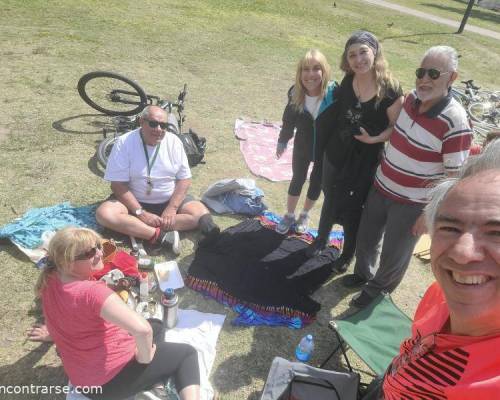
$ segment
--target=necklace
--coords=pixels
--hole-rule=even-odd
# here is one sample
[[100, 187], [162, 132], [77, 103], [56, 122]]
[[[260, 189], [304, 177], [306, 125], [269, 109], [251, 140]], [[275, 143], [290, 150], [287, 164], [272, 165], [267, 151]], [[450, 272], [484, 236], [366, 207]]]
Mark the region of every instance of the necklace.
[[[354, 78], [353, 80], [355, 84], [356, 91], [355, 91], [355, 95], [357, 99], [357, 104], [356, 104], [355, 108], [360, 109], [361, 109], [361, 92], [359, 88], [359, 84], [358, 80]], [[356, 92], [357, 91], [357, 94]]]
[[147, 170], [146, 184], [147, 184], [146, 194], [148, 195], [152, 194], [153, 184], [151, 177], [151, 171], [156, 160], [158, 153], [160, 145], [158, 143], [154, 148], [154, 150], [153, 155], [151, 160], [150, 160], [145, 141], [141, 130], [140, 134], [142, 142], [146, 160]]

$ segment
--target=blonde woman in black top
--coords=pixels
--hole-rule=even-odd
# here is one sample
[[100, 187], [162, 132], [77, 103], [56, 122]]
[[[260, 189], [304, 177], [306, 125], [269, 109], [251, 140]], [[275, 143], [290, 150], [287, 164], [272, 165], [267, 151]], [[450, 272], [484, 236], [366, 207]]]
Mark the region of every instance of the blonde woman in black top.
[[[334, 93], [337, 86], [335, 82], [330, 82], [330, 67], [324, 55], [318, 50], [313, 49], [308, 51], [301, 59], [297, 65], [295, 85], [291, 87], [288, 93], [288, 102], [283, 115], [283, 123], [277, 145], [276, 155], [279, 159], [286, 149], [288, 141], [295, 135], [292, 163], [293, 176], [288, 190], [287, 205], [287, 212], [275, 229], [280, 233], [285, 235], [295, 223], [297, 233], [304, 233], [307, 229], [310, 210], [321, 193], [321, 165], [323, 153], [322, 129], [330, 124], [327, 120], [330, 113], [326, 112], [334, 103]], [[307, 194], [302, 211], [296, 221], [295, 211], [307, 174], [311, 162], [314, 162]]]

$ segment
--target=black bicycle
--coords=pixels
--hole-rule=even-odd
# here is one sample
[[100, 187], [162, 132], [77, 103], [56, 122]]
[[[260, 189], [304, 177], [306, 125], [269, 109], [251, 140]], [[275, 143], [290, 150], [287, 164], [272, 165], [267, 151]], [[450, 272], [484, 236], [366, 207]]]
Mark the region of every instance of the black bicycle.
[[[114, 131], [112, 136], [108, 136], [108, 130], [103, 130], [104, 139], [100, 143], [97, 150], [97, 158], [100, 164], [105, 167], [114, 144], [119, 136], [124, 133], [136, 129], [139, 125], [139, 113], [148, 105], [156, 105], [168, 111], [169, 117], [167, 130], [181, 137], [184, 120], [184, 104], [187, 94], [187, 87], [185, 83], [176, 101], [172, 102], [153, 95], [148, 95], [140, 85], [128, 78], [117, 73], [105, 71], [94, 71], [84, 75], [79, 79], [77, 87], [79, 95], [90, 106], [96, 110], [112, 117]], [[203, 147], [203, 153], [205, 142], [203, 138], [195, 137], [202, 142], [198, 145]], [[175, 109], [176, 115], [172, 114]]]

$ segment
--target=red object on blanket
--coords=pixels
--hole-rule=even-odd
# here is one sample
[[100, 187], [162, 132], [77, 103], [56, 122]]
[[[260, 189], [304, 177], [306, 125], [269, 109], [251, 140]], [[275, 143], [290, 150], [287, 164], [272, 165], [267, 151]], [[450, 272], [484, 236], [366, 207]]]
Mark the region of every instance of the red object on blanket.
[[113, 269], [119, 269], [126, 276], [135, 277], [139, 277], [139, 273], [136, 258], [123, 251], [117, 251], [115, 246], [109, 242], [103, 243], [104, 253], [103, 259], [104, 265], [104, 269], [97, 271], [93, 274], [93, 278], [97, 280]]

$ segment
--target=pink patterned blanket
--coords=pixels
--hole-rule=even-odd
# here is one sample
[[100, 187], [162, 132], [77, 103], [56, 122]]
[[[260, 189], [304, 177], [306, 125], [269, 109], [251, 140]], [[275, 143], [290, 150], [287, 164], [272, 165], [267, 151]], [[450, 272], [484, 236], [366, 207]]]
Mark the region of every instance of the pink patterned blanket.
[[276, 147], [281, 126], [280, 122], [256, 122], [237, 119], [235, 122], [234, 133], [236, 138], [240, 140], [240, 149], [244, 157], [246, 163], [252, 173], [257, 176], [263, 177], [271, 181], [289, 181], [292, 177], [292, 166], [293, 140], [289, 141], [287, 149], [280, 159], [276, 159]]

